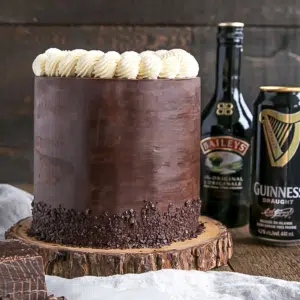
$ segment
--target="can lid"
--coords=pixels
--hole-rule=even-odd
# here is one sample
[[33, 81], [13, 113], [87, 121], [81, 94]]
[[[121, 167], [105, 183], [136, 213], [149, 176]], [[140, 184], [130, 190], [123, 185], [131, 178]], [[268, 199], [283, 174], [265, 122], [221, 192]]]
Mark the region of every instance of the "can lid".
[[261, 85], [260, 90], [265, 91], [284, 92], [300, 92], [300, 87], [296, 87], [280, 86], [262, 86]]
[[219, 23], [218, 26], [221, 27], [244, 27], [244, 23], [240, 22], [221, 22], [223, 23]]

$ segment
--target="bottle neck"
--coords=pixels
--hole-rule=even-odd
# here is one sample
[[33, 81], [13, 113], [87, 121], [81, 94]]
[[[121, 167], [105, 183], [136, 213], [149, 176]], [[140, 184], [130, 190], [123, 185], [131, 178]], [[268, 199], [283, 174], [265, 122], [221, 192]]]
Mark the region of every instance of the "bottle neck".
[[216, 76], [216, 91], [215, 89], [216, 99], [221, 99], [229, 97], [232, 99], [232, 95], [240, 90], [240, 80], [241, 64], [241, 60], [243, 49], [242, 44], [224, 43], [218, 43], [217, 53]]

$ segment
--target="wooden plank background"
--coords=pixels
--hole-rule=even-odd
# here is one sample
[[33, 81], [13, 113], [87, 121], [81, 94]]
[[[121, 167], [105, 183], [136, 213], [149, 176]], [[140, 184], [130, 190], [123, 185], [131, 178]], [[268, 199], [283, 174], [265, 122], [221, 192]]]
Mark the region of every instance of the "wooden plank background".
[[299, 35], [300, 1], [294, 0], [255, 0], [251, 1], [243, 0], [184, 0], [129, 0], [125, 1], [117, 0], [103, 1], [89, 0], [67, 1], [55, 0], [51, 1], [33, 0], [5, 0], [0, 2], [0, 67], [2, 74], [0, 86], [0, 182], [15, 184], [31, 184], [33, 176], [32, 171], [33, 156], [32, 152], [33, 138], [33, 77], [31, 65], [36, 55], [50, 47], [66, 49], [79, 48], [123, 51], [132, 50], [183, 48], [195, 55], [199, 63], [202, 80], [202, 108], [208, 102], [214, 89], [216, 44], [216, 25], [223, 21], [245, 21], [245, 41], [242, 71], [242, 86], [245, 99], [251, 109], [260, 85], [299, 85], [300, 43]]
[[77, 25], [88, 24], [121, 25], [215, 25], [220, 21], [237, 19], [250, 25], [293, 25], [297, 24], [299, 15], [299, 5], [297, 0], [225, 0], [150, 0], [109, 0], [78, 0], [74, 1], [70, 0], [54, 0], [50, 1], [44, 0], [2, 0], [0, 3], [0, 22], [12, 24], [51, 24]]

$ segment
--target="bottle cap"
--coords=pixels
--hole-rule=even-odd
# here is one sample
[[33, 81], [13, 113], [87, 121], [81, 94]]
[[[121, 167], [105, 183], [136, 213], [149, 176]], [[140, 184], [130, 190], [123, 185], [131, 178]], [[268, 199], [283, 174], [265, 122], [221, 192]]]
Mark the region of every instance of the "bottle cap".
[[223, 23], [219, 23], [218, 26], [221, 27], [244, 27], [244, 23], [238, 22], [221, 22]]
[[244, 23], [238, 22], [223, 22], [218, 24], [218, 32], [217, 36], [218, 40], [219, 43], [223, 43], [238, 44], [242, 45], [244, 36], [243, 31], [244, 27]]

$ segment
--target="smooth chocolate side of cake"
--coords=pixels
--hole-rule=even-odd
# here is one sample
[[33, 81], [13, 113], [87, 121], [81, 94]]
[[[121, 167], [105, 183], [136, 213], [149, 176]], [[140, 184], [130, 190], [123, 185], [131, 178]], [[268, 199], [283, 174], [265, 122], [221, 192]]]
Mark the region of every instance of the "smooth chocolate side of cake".
[[36, 77], [35, 82], [35, 105], [34, 188], [33, 221], [30, 234], [42, 240], [74, 245], [114, 248], [143, 247], [155, 247], [194, 237], [199, 233], [198, 217], [200, 213], [199, 186], [200, 178], [200, 78], [173, 80], [109, 80]]
[[0, 241], [0, 299], [29, 300], [45, 300], [47, 297], [46, 285], [45, 280], [44, 270], [42, 257], [37, 254], [34, 250], [21, 242], [16, 240], [9, 240], [5, 241]]

